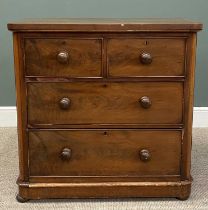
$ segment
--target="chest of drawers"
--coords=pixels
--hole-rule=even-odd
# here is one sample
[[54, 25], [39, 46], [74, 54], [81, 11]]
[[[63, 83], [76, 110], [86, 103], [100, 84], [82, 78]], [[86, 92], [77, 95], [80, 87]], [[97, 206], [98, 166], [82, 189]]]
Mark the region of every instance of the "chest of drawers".
[[63, 20], [56, 20], [28, 21], [8, 24], [8, 28], [13, 31], [17, 102], [18, 120], [19, 165], [20, 174], [17, 183], [19, 187], [19, 193], [17, 199], [22, 202], [32, 199], [57, 198], [106, 198], [129, 197], [175, 197], [181, 199], [188, 198], [191, 188], [190, 162], [191, 156], [192, 121], [194, 75], [196, 40], [196, 32], [202, 29], [202, 24], [183, 20], [142, 20], [128, 19], [124, 20], [98, 19], [75, 19]]

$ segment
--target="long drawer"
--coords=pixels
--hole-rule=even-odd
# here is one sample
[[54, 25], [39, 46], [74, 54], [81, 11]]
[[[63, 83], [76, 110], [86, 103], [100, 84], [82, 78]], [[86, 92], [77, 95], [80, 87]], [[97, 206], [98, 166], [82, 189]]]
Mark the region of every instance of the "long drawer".
[[109, 130], [54, 130], [56, 131], [43, 130], [29, 131], [29, 160], [30, 176], [147, 176], [180, 175], [181, 143], [181, 131], [177, 130]]
[[158, 124], [162, 123], [175, 124], [182, 123], [183, 97], [183, 83], [177, 82], [118, 82], [110, 83], [86, 82], [64, 83], [49, 83], [29, 83], [27, 87], [28, 89], [28, 123], [33, 126], [40, 124], [50, 124], [54, 125], [67, 124], [115, 124]]

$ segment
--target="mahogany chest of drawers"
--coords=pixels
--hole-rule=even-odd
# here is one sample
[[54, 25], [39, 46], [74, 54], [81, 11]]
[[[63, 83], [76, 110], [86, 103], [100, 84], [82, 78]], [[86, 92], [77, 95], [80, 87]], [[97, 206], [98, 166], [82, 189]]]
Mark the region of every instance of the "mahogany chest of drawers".
[[196, 32], [202, 29], [202, 24], [183, 20], [143, 20], [127, 19], [123, 20], [101, 19], [75, 19], [63, 20], [52, 20], [30, 21], [8, 24], [8, 28], [13, 31], [17, 102], [18, 120], [19, 166], [20, 173], [17, 183], [19, 187], [18, 201], [24, 202], [30, 199], [57, 198], [106, 198], [129, 197], [175, 197], [181, 199], [187, 199], [190, 193], [192, 179], [190, 173], [194, 76], [196, 41]]

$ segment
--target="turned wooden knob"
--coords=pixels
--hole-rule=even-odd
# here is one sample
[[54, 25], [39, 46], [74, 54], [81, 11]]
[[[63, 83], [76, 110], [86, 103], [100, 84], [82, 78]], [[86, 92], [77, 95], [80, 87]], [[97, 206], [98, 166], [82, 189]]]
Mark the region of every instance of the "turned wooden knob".
[[140, 55], [140, 60], [142, 64], [151, 64], [152, 62], [152, 57], [150, 53], [147, 53], [145, 52]]
[[60, 51], [57, 55], [57, 59], [59, 63], [63, 64], [67, 64], [69, 60], [69, 56], [68, 52], [64, 51]]
[[150, 152], [146, 149], [142, 149], [139, 153], [140, 159], [141, 160], [145, 162], [150, 160], [151, 158]]
[[62, 160], [69, 160], [71, 157], [71, 152], [72, 154], [71, 149], [67, 148], [64, 148], [61, 152], [61, 154], [60, 155]]
[[71, 102], [69, 98], [63, 98], [59, 101], [59, 105], [61, 109], [66, 110], [70, 107], [70, 104]]
[[141, 106], [146, 109], [151, 107], [151, 100], [148, 98], [150, 97], [144, 96], [142, 98], [141, 97], [139, 101], [141, 105]]

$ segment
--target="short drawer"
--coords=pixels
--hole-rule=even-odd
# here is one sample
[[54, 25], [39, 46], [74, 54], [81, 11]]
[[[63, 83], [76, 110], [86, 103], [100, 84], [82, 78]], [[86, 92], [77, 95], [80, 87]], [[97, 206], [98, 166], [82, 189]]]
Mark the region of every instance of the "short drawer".
[[40, 124], [56, 125], [61, 124], [141, 124], [149, 124], [170, 123], [177, 124], [182, 123], [183, 97], [183, 83], [177, 82], [145, 82], [135, 83], [119, 82], [109, 83], [87, 82], [78, 82], [74, 83], [28, 83], [28, 123], [33, 126]]
[[120, 38], [118, 39], [109, 39], [108, 42], [107, 49], [108, 63], [109, 75], [115, 77], [119, 76], [121, 77], [144, 76], [180, 76], [184, 75], [185, 57], [185, 49], [186, 44], [185, 39], [179, 38], [172, 39], [164, 38]]
[[73, 38], [69, 39], [55, 38], [26, 38], [25, 41], [25, 64], [26, 74], [30, 76], [54, 76], [77, 77], [101, 77], [102, 58], [102, 39], [84, 39]]
[[50, 131], [44, 130], [42, 131], [33, 131], [29, 132], [29, 160], [30, 176], [129, 176], [180, 175], [181, 144], [181, 131], [174, 130], [170, 131], [166, 130], [62, 130]]

